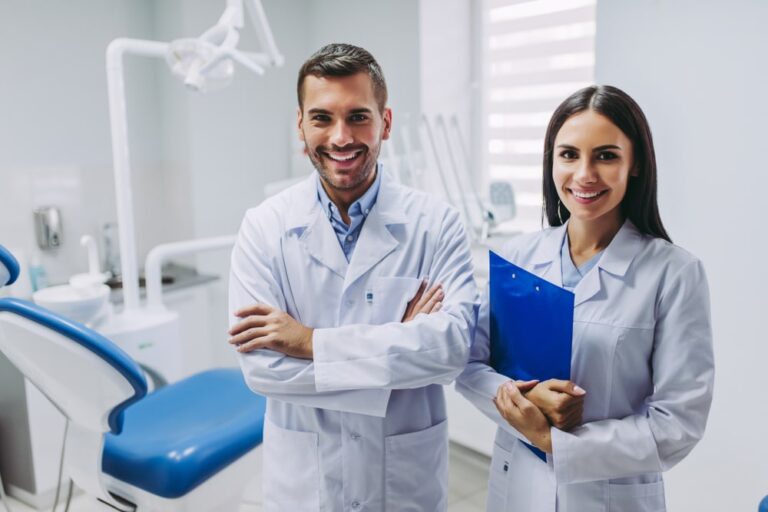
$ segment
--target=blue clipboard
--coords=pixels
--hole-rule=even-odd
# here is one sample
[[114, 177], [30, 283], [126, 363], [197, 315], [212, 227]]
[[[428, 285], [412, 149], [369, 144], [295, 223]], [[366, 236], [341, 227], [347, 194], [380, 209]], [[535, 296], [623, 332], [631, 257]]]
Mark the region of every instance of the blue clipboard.
[[[573, 328], [574, 294], [539, 277], [511, 263], [490, 250], [490, 364], [497, 372], [516, 380], [570, 379]], [[539, 458], [546, 461], [546, 455], [537, 448], [527, 445]]]

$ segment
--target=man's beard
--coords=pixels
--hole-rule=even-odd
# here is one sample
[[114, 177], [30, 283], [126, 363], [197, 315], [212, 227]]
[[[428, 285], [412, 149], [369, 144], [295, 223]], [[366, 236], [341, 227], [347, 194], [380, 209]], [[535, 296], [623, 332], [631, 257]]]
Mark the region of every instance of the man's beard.
[[373, 150], [367, 146], [361, 146], [354, 148], [335, 148], [330, 151], [347, 151], [357, 149], [363, 149], [363, 160], [357, 168], [345, 172], [356, 176], [352, 183], [343, 185], [335, 179], [333, 171], [326, 169], [324, 159], [329, 159], [331, 158], [322, 154], [328, 149], [320, 146], [313, 150], [305, 143], [306, 150], [310, 160], [325, 184], [334, 189], [343, 191], [355, 189], [365, 182], [371, 175], [375, 171], [377, 158], [380, 151], [381, 144], [377, 145]]

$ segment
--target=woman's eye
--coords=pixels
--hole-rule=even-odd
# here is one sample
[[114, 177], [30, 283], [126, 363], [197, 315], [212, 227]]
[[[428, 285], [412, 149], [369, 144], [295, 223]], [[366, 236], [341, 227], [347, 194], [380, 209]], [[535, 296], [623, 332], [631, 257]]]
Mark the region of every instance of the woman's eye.
[[564, 159], [569, 160], [575, 159], [578, 158], [578, 154], [575, 151], [571, 150], [563, 150], [560, 154], [559, 156]]
[[607, 152], [602, 152], [598, 154], [597, 158], [598, 160], [607, 161], [616, 159], [619, 156], [614, 153], [605, 151]]

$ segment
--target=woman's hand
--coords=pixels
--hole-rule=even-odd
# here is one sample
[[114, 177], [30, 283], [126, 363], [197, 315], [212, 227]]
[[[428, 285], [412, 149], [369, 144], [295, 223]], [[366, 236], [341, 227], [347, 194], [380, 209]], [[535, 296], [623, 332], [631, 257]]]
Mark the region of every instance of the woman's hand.
[[523, 435], [538, 448], [547, 453], [552, 453], [550, 425], [544, 413], [532, 402], [522, 394], [536, 385], [536, 381], [523, 382], [519, 381], [509, 381], [499, 386], [494, 402], [498, 411], [506, 421]]
[[581, 424], [582, 419], [585, 391], [574, 383], [570, 381], [551, 379], [537, 384], [533, 389], [525, 393], [525, 397], [538, 407], [544, 414], [552, 425], [561, 430], [568, 431]]

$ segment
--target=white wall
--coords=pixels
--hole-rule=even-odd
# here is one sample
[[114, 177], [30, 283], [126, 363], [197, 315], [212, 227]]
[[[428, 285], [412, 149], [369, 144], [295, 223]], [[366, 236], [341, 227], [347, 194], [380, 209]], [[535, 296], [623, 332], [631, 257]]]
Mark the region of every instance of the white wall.
[[768, 383], [768, 337], [764, 323], [768, 282], [766, 227], [764, 223], [766, 167], [765, 163], [768, 75], [765, 58], [768, 53], [768, 4], [760, 1], [706, 2], [692, 0], [610, 1], [597, 2], [597, 82], [620, 86], [638, 100], [648, 116], [653, 129], [659, 165], [660, 206], [663, 219], [674, 241], [700, 257], [706, 266], [710, 283], [717, 372], [714, 404], [705, 438], [688, 458], [668, 473], [667, 493], [670, 510], [695, 511], [756, 510], [760, 499], [768, 493], [768, 402], [763, 395]]
[[[450, 192], [450, 200], [457, 208], [462, 205], [458, 194], [467, 192], [468, 181], [462, 180], [463, 187], [457, 186], [447, 153], [448, 148], [442, 132], [437, 129], [436, 119], [439, 114], [447, 121], [454, 115], [458, 116], [464, 139], [464, 147], [471, 152], [476, 141], [470, 138], [475, 132], [473, 110], [478, 106], [475, 70], [478, 56], [472, 54], [476, 47], [474, 40], [474, 19], [476, 8], [471, 1], [464, 0], [421, 0], [419, 4], [420, 15], [419, 34], [421, 62], [420, 73], [421, 112], [432, 122], [433, 139], [442, 158], [437, 162], [426, 131], [422, 127], [420, 144], [425, 165], [424, 187], [446, 197], [444, 182], [437, 169], [441, 163]], [[450, 149], [456, 153], [457, 149], [453, 143]], [[457, 165], [462, 166], [463, 162], [457, 161]]]
[[322, 46], [331, 43], [348, 43], [360, 46], [371, 52], [382, 68], [388, 85], [389, 103], [393, 110], [393, 129], [397, 130], [406, 113], [414, 114], [420, 111], [420, 106], [419, 3], [412, 0], [390, 0], [386, 2], [377, 2], [354, 0], [325, 0], [309, 2], [308, 20], [309, 46], [303, 60], [296, 63], [295, 72], [306, 57]]
[[[34, 245], [32, 209], [48, 202], [63, 208], [64, 244], [60, 250], [44, 257], [53, 280], [61, 280], [76, 269], [84, 271], [86, 259], [78, 244], [79, 236], [87, 232], [96, 234], [102, 223], [115, 218], [105, 65], [105, 49], [110, 40], [118, 36], [148, 37], [152, 29], [150, 1], [118, 0], [107, 2], [80, 0], [58, 2], [39, 0], [6, 0], [0, 3], [0, 113], [0, 243], [30, 253]], [[131, 63], [128, 69], [128, 102], [136, 107], [131, 110], [131, 137], [143, 139], [134, 150], [134, 163], [138, 177], [136, 184], [139, 189], [146, 188], [141, 177], [157, 173], [157, 102], [148, 85], [153, 82], [155, 68], [145, 63]], [[145, 211], [152, 211], [152, 203], [146, 205]]]
[[[202, 94], [188, 92], [178, 80], [166, 73], [161, 78], [163, 90], [162, 101], [164, 117], [163, 142], [165, 162], [173, 167], [184, 167], [180, 189], [189, 194], [191, 208], [187, 213], [191, 216], [194, 236], [207, 236], [231, 233], [237, 229], [245, 209], [260, 203], [264, 183], [284, 178], [288, 172], [290, 157], [289, 133], [295, 117], [295, 78], [298, 62], [306, 51], [306, 7], [303, 1], [282, 2], [266, 0], [263, 4], [278, 46], [286, 60], [285, 66], [268, 70], [264, 76], [259, 77], [241, 67], [237, 67], [234, 83], [225, 89]], [[165, 40], [198, 35], [211, 26], [221, 14], [224, 3], [205, 0], [174, 0], [156, 3], [158, 37]], [[252, 29], [249, 24], [243, 32], [241, 49], [260, 50]]]

